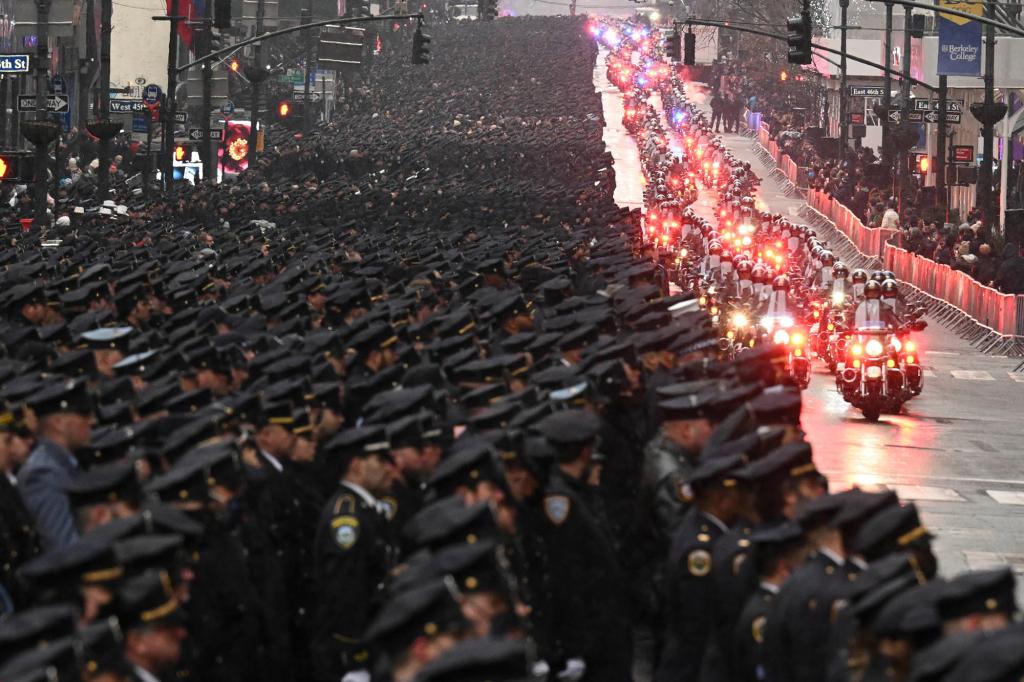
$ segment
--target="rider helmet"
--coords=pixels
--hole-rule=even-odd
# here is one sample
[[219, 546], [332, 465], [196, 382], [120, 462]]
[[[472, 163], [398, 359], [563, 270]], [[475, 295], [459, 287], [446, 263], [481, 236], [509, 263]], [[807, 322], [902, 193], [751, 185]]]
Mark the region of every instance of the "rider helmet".
[[877, 282], [880, 284], [885, 281], [886, 277], [884, 271], [874, 271], [871, 276], [872, 280]]
[[849, 274], [849, 270], [847, 266], [841, 261], [837, 261], [833, 266], [832, 270], [834, 279], [845, 279]]
[[864, 270], [859, 268], [854, 270], [851, 276], [852, 282], [856, 284], [862, 284], [868, 281], [868, 273]]
[[898, 283], [893, 279], [886, 279], [881, 285], [882, 295], [886, 297], [894, 297], [898, 295]]
[[772, 284], [773, 290], [778, 291], [788, 291], [790, 286], [789, 278], [785, 275], [778, 275], [774, 280]]
[[865, 285], [864, 292], [865, 299], [877, 299], [881, 298], [882, 292], [882, 285], [875, 280], [871, 280]]

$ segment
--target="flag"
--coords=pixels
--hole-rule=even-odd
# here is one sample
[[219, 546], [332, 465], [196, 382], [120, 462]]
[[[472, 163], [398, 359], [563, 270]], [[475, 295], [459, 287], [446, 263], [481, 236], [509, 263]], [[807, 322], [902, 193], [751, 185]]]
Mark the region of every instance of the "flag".
[[[194, 52], [195, 27], [188, 22], [196, 22], [202, 20], [205, 15], [205, 0], [177, 0], [177, 15], [188, 18], [177, 23], [177, 29], [179, 37], [185, 46], [190, 52]], [[168, 16], [172, 15], [172, 0], [166, 0]]]

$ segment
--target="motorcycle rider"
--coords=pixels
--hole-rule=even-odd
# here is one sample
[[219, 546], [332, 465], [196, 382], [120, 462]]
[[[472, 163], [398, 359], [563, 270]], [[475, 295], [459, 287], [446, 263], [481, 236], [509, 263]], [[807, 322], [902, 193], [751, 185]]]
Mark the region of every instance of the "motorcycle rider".
[[858, 268], [852, 272], [851, 276], [852, 288], [852, 294], [855, 300], [859, 301], [864, 295], [864, 289], [869, 277], [867, 272], [865, 270]]
[[872, 279], [865, 284], [864, 291], [864, 299], [858, 304], [855, 314], [855, 325], [857, 329], [873, 329], [896, 328], [899, 323], [895, 313], [891, 307], [881, 300], [882, 294], [882, 285]]

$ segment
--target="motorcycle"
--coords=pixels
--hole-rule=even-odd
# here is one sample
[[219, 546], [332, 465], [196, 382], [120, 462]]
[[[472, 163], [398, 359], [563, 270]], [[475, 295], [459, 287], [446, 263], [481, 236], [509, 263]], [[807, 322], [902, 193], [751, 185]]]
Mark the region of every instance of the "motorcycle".
[[896, 413], [907, 399], [905, 373], [898, 360], [898, 352], [892, 343], [894, 332], [888, 329], [856, 329], [847, 350], [846, 359], [837, 381], [844, 399], [862, 412], [867, 421], [876, 421], [883, 412]]

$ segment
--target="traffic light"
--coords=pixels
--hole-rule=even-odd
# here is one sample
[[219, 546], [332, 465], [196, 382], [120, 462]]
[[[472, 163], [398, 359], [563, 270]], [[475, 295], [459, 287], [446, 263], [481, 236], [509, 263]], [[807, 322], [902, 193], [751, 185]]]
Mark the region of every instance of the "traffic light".
[[780, 81], [784, 82], [788, 80], [788, 75], [787, 71], [783, 70], [781, 71], [780, 72], [779, 77]]
[[675, 62], [681, 61], [681, 34], [676, 30], [665, 39], [665, 51], [670, 61]]
[[277, 114], [277, 118], [281, 120], [288, 118], [292, 111], [291, 103], [287, 100], [284, 100], [278, 103], [276, 112]]
[[683, 59], [684, 65], [690, 66], [695, 65], [696, 35], [691, 31], [689, 31], [683, 35], [684, 41], [683, 47], [684, 57]]
[[788, 57], [788, 63], [805, 65], [812, 63], [811, 48], [811, 23], [810, 14], [805, 11], [798, 16], [787, 19], [787, 42], [789, 46]]
[[412, 56], [412, 64], [429, 64], [429, 50], [428, 46], [431, 41], [430, 36], [422, 32], [422, 26], [418, 25], [413, 37]]
[[357, 0], [356, 15], [358, 17], [368, 17], [372, 16], [372, 12], [369, 0]]
[[214, 21], [213, 26], [218, 29], [230, 29], [232, 20], [231, 7], [231, 0], [215, 0], [214, 9]]
[[928, 154], [924, 153], [925, 154], [912, 154], [910, 160], [912, 172], [916, 172], [924, 176], [928, 174], [932, 164], [932, 160]]
[[229, 65], [231, 71], [236, 73], [240, 71], [241, 65], [237, 58], [232, 58]]
[[24, 182], [31, 181], [34, 176], [34, 159], [32, 153], [16, 152], [0, 152], [0, 183], [7, 182]]
[[174, 160], [178, 162], [182, 162], [186, 160], [188, 149], [183, 145], [176, 145], [173, 152], [174, 156]]

